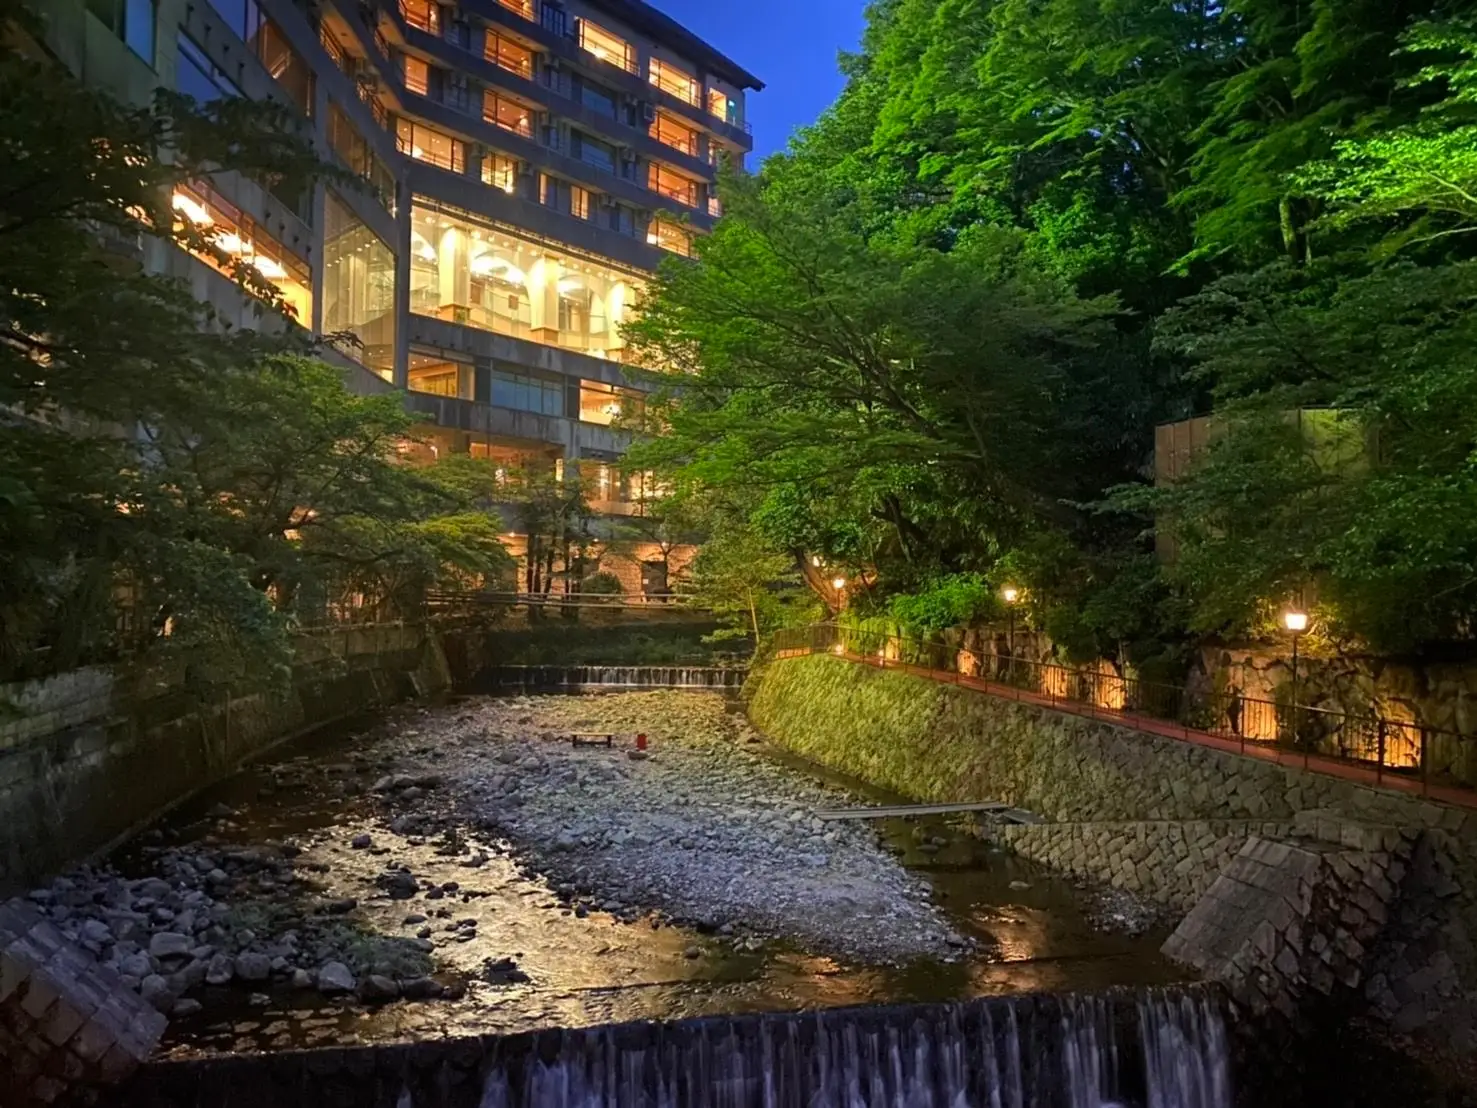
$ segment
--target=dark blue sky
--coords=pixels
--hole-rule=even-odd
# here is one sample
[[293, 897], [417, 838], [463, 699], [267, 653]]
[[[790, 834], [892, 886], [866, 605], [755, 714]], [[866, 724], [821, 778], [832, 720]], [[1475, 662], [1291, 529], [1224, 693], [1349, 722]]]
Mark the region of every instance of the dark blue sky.
[[794, 128], [812, 122], [834, 99], [843, 84], [836, 65], [837, 51], [857, 49], [863, 25], [863, 0], [648, 0], [765, 82], [764, 92], [747, 94], [748, 118], [754, 132], [754, 153], [748, 166], [754, 170], [763, 156], [783, 147]]

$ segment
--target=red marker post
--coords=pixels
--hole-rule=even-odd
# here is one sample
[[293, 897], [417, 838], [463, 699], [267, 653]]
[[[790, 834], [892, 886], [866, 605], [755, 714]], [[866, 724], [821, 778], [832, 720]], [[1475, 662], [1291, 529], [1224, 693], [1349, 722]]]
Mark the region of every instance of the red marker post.
[[636, 749], [639, 751], [645, 751], [647, 748], [647, 736], [643, 733], [638, 733], [636, 737]]

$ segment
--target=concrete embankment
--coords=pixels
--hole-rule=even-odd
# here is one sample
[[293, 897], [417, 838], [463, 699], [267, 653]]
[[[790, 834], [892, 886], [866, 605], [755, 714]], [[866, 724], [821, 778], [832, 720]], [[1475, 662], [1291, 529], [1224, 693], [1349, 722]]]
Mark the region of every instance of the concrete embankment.
[[[753, 677], [747, 690], [751, 720], [772, 740], [828, 766], [923, 801], [997, 800], [1038, 813], [1047, 822], [1029, 827], [984, 829], [1018, 852], [1075, 875], [1157, 899], [1167, 909], [1182, 914], [1201, 905], [1245, 851], [1293, 864], [1337, 844], [1356, 852], [1377, 841], [1368, 870], [1378, 903], [1345, 931], [1359, 940], [1336, 954], [1355, 965], [1324, 990], [1286, 956], [1288, 988], [1347, 1000], [1350, 994], [1401, 1032], [1426, 1030], [1461, 1048], [1476, 1044], [1473, 997], [1477, 992], [1477, 813], [1175, 740], [825, 656], [774, 661]], [[1202, 967], [1228, 963], [1227, 943], [1247, 946], [1240, 970], [1274, 960], [1282, 945], [1201, 926], [1197, 933], [1207, 942], [1216, 934], [1217, 950], [1195, 950], [1193, 936], [1183, 936], [1171, 953]], [[1358, 883], [1342, 870], [1332, 885], [1303, 881], [1298, 924], [1329, 924], [1328, 895], [1354, 897]], [[1291, 844], [1303, 851], [1288, 853], [1259, 844]]]

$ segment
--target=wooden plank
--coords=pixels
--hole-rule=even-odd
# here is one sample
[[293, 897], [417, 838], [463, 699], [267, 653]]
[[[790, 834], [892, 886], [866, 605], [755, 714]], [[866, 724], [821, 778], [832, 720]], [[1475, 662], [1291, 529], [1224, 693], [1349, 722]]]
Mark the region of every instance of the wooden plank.
[[604, 745], [608, 747], [613, 745], [614, 733], [575, 733], [569, 736], [574, 746], [582, 745]]
[[884, 806], [817, 811], [814, 815], [823, 820], [866, 819], [894, 818], [968, 812], [1001, 812], [1009, 810], [1008, 805], [998, 802], [967, 802], [959, 803], [925, 804]]

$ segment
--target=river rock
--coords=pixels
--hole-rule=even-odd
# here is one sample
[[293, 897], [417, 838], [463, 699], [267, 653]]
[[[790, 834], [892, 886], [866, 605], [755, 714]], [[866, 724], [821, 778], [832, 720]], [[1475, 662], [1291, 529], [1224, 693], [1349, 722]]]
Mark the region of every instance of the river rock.
[[265, 980], [271, 975], [272, 959], [264, 953], [246, 952], [237, 956], [234, 965], [234, 972], [236, 977], [243, 981], [250, 982], [257, 982]]
[[443, 990], [441, 984], [431, 977], [420, 977], [400, 982], [400, 992], [405, 999], [412, 1000], [428, 999], [440, 996]]
[[170, 1012], [175, 1002], [175, 996], [165, 978], [158, 974], [151, 974], [141, 980], [140, 991], [141, 998], [157, 1010], [166, 1014]]
[[149, 949], [150, 954], [157, 958], [188, 957], [195, 944], [192, 937], [178, 932], [162, 931], [154, 934], [151, 939]]
[[358, 995], [362, 1000], [372, 1003], [384, 1003], [398, 998], [400, 994], [400, 985], [392, 978], [377, 974], [370, 974], [359, 984]]
[[201, 1011], [202, 1005], [200, 1001], [190, 998], [184, 998], [176, 1001], [170, 1014], [178, 1019], [194, 1015]]
[[320, 968], [317, 975], [317, 986], [320, 992], [327, 994], [336, 994], [352, 992], [356, 989], [356, 980], [347, 966], [343, 962], [329, 961]]
[[369, 848], [372, 844], [372, 837], [367, 833], [360, 833], [352, 838], [350, 842], [351, 849], [364, 849]]
[[291, 977], [291, 984], [294, 989], [305, 989], [313, 987], [315, 983], [314, 975], [308, 970], [301, 968], [297, 968], [293, 970]]
[[205, 980], [206, 985], [219, 987], [229, 984], [233, 978], [235, 973], [234, 961], [230, 956], [223, 953], [218, 953], [212, 957], [207, 965]]
[[154, 966], [149, 955], [138, 951], [119, 960], [117, 967], [121, 974], [132, 976], [141, 980], [154, 972]]

